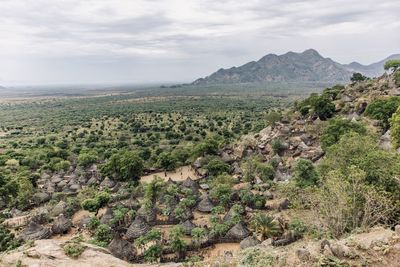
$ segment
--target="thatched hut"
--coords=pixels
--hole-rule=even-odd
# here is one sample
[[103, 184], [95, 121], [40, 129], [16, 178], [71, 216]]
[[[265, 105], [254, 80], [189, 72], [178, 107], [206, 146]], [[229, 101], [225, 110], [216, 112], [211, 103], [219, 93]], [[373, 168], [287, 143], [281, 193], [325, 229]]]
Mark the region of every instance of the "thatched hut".
[[186, 220], [186, 221], [180, 224], [180, 225], [184, 231], [185, 234], [187, 235], [191, 235], [192, 230], [197, 227], [192, 221], [188, 220]]
[[214, 205], [207, 195], [204, 195], [201, 200], [198, 204], [197, 209], [201, 212], [211, 212], [214, 207], [215, 207]]
[[129, 262], [134, 260], [135, 258], [135, 252], [134, 248], [132, 244], [126, 240], [121, 238], [119, 234], [116, 234], [111, 242], [108, 247], [109, 250], [112, 254], [113, 255], [118, 258]]
[[146, 221], [144, 217], [139, 215], [140, 216], [137, 216], [128, 229], [125, 235], [126, 239], [129, 240], [133, 240], [147, 233], [151, 228]]
[[251, 234], [250, 232], [244, 224], [243, 222], [239, 222], [230, 229], [227, 233], [225, 237], [226, 238], [230, 240], [242, 240], [249, 236]]
[[250, 236], [244, 239], [240, 242], [240, 248], [243, 249], [244, 249], [255, 246], [261, 243], [255, 236]]

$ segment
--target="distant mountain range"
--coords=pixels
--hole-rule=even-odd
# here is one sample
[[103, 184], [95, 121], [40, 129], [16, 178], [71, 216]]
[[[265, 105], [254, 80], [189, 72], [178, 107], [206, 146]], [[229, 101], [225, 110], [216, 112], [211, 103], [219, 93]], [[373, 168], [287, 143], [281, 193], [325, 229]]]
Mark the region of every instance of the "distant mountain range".
[[348, 82], [353, 72], [359, 72], [367, 76], [373, 77], [383, 74], [383, 66], [387, 59], [400, 58], [400, 55], [393, 55], [381, 61], [366, 66], [356, 62], [344, 65], [334, 61], [332, 59], [322, 57], [315, 49], [309, 49], [301, 53], [289, 52], [282, 55], [269, 54], [256, 61], [249, 62], [239, 67], [234, 67], [227, 69], [221, 69], [207, 77], [198, 79], [191, 84], [196, 85], [228, 84], [243, 83], [285, 82]]

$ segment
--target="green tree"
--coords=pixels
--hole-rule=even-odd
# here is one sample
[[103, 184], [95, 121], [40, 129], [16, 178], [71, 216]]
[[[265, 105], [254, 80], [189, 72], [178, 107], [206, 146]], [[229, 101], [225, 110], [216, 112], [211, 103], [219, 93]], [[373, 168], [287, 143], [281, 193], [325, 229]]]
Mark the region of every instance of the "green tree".
[[371, 102], [367, 107], [364, 114], [371, 118], [375, 119], [380, 120], [384, 129], [384, 130], [388, 129], [390, 125], [389, 121], [392, 116], [400, 105], [400, 98], [398, 97], [389, 97], [391, 98], [380, 99], [376, 99]]
[[273, 218], [263, 213], [256, 213], [253, 217], [250, 223], [250, 225], [254, 232], [255, 232], [260, 235], [261, 235], [262, 240], [264, 240], [271, 237], [275, 237], [279, 235], [280, 231], [278, 226], [273, 220]]
[[225, 173], [229, 171], [230, 166], [218, 158], [214, 158], [210, 160], [206, 166], [207, 171], [208, 169], [208, 174], [211, 176], [217, 176], [221, 174]]
[[177, 166], [177, 160], [171, 153], [167, 152], [164, 152], [159, 155], [158, 163], [159, 162], [160, 167], [164, 169], [165, 170], [170, 171], [174, 170]]
[[349, 79], [354, 83], [355, 83], [367, 80], [368, 78], [360, 73], [353, 73], [352, 77]]
[[112, 155], [108, 161], [101, 167], [101, 174], [104, 176], [109, 176], [114, 178], [114, 179], [126, 181], [133, 179], [134, 180], [138, 180], [142, 174], [144, 166], [143, 160], [136, 153], [128, 151], [125, 151]]
[[294, 178], [297, 186], [302, 188], [305, 187], [317, 185], [319, 178], [317, 173], [314, 167], [312, 162], [309, 160], [303, 159], [299, 159], [296, 164], [295, 166], [294, 173]]
[[313, 104], [313, 107], [315, 112], [321, 120], [325, 120], [332, 117], [334, 114], [335, 110], [335, 106], [334, 104], [328, 97], [324, 96], [321, 96], [317, 98]]
[[184, 236], [184, 231], [182, 227], [178, 226], [176, 226], [171, 230], [170, 235], [170, 244], [173, 251], [177, 253], [179, 259], [183, 258], [187, 246], [184, 240], [182, 240], [183, 234]]
[[392, 60], [390, 60], [385, 63], [384, 68], [386, 70], [393, 70], [391, 71], [396, 72], [400, 67], [400, 60], [396, 59]]
[[362, 124], [358, 123], [346, 119], [336, 118], [338, 119], [333, 119], [329, 121], [327, 126], [324, 129], [321, 136], [321, 146], [324, 151], [329, 147], [338, 142], [343, 135], [351, 132], [355, 132], [362, 135], [366, 134], [366, 129]]

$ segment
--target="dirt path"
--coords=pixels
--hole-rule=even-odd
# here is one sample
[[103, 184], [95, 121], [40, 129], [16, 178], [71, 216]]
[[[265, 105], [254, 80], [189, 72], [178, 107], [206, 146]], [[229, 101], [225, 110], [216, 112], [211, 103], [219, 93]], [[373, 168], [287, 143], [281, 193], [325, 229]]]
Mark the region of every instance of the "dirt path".
[[152, 181], [156, 175], [161, 178], [162, 178], [166, 181], [170, 178], [174, 181], [183, 181], [189, 177], [194, 180], [198, 179], [199, 178], [196, 174], [194, 170], [191, 166], [184, 166], [177, 168], [175, 171], [167, 172], [165, 176], [165, 172], [160, 172], [154, 173], [144, 176], [141, 177], [140, 181], [143, 182], [147, 183]]

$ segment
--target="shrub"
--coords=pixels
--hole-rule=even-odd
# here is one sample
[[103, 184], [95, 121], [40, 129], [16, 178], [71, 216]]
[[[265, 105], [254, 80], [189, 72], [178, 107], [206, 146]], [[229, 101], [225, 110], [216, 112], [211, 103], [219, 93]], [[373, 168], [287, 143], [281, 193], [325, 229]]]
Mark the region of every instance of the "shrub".
[[94, 235], [94, 240], [93, 240], [95, 244], [100, 246], [105, 247], [111, 242], [112, 238], [112, 234], [111, 229], [108, 225], [104, 224], [100, 224], [97, 228]]
[[392, 60], [389, 60], [385, 63], [384, 68], [386, 70], [393, 70], [391, 71], [396, 72], [400, 67], [400, 60], [396, 59]]
[[9, 230], [2, 225], [0, 223], [0, 252], [2, 252], [14, 249], [22, 245], [22, 241], [19, 239], [15, 238], [14, 234], [9, 231], [11, 230]]
[[103, 176], [109, 176], [115, 179], [125, 181], [132, 179], [135, 180], [139, 179], [142, 174], [144, 166], [143, 160], [136, 153], [128, 151], [124, 151], [119, 153], [112, 155], [108, 161], [102, 166], [100, 171]]
[[365, 76], [360, 73], [353, 73], [352, 77], [349, 79], [354, 83], [355, 83], [367, 80], [369, 78]]
[[82, 151], [79, 155], [77, 160], [79, 165], [85, 167], [87, 167], [96, 162], [98, 159], [97, 153], [96, 153], [93, 151], [88, 151], [84, 152]]
[[159, 162], [160, 167], [164, 169], [165, 170], [170, 171], [174, 170], [177, 166], [177, 160], [171, 153], [167, 152], [164, 152], [159, 155], [158, 163]]
[[83, 201], [81, 205], [83, 209], [84, 209], [91, 212], [95, 212], [100, 208], [99, 205], [99, 204], [96, 199], [87, 199]]
[[296, 164], [295, 166], [294, 173], [294, 178], [297, 186], [300, 187], [306, 187], [310, 186], [317, 185], [319, 178], [317, 173], [314, 167], [312, 162], [309, 160], [303, 159], [299, 159]]
[[355, 132], [362, 135], [366, 134], [366, 130], [364, 126], [362, 124], [356, 123], [346, 119], [342, 119], [338, 118], [339, 119], [333, 119], [329, 121], [327, 126], [324, 129], [321, 136], [321, 146], [323, 150], [327, 150], [326, 149], [339, 141], [340, 137], [347, 133], [351, 132]]
[[250, 224], [253, 231], [260, 235], [263, 240], [267, 238], [279, 236], [280, 232], [278, 225], [273, 221], [273, 218], [263, 213], [256, 213], [251, 220]]
[[151, 246], [147, 249], [145, 251], [143, 255], [144, 257], [145, 262], [154, 263], [160, 258], [162, 253], [162, 249], [160, 245], [156, 244]]
[[221, 205], [226, 207], [230, 202], [232, 191], [232, 187], [228, 184], [219, 184], [211, 189], [210, 194], [211, 199], [217, 202]]
[[400, 145], [400, 106], [393, 115], [391, 119], [390, 118], [391, 134], [392, 143], [395, 148], [398, 148]]
[[217, 158], [214, 158], [210, 160], [206, 166], [206, 170], [207, 169], [210, 176], [216, 176], [224, 173], [229, 171], [230, 166], [221, 160]]
[[63, 246], [64, 253], [68, 256], [74, 258], [78, 258], [85, 250], [86, 248], [87, 247], [78, 242], [69, 242]]
[[332, 117], [335, 111], [335, 106], [329, 98], [325, 96], [322, 96], [317, 98], [312, 107], [313, 107], [315, 112], [317, 115], [321, 120], [325, 120]]
[[275, 154], [279, 154], [284, 151], [286, 147], [285, 146], [283, 142], [279, 139], [273, 139], [271, 143], [272, 149]]
[[302, 221], [300, 219], [294, 218], [290, 223], [288, 227], [289, 230], [293, 231], [295, 235], [300, 237], [304, 235], [307, 231], [308, 230], [306, 224]]
[[389, 98], [381, 99], [376, 99], [371, 102], [367, 107], [365, 113], [368, 117], [375, 119], [380, 120], [384, 129], [387, 129], [389, 126], [389, 121], [392, 116], [396, 111], [400, 104], [400, 98], [398, 97], [393, 97]]

